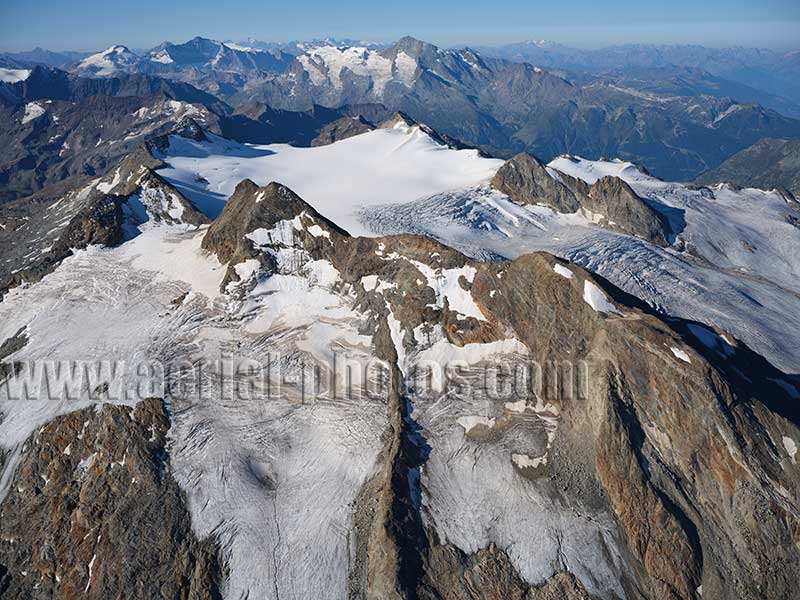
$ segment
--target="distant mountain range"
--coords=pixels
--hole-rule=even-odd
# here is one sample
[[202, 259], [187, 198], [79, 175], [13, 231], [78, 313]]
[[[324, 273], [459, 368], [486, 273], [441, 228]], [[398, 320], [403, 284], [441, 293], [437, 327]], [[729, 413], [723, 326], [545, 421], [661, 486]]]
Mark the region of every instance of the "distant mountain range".
[[[290, 122], [297, 120], [288, 113], [307, 113], [321, 106], [351, 116], [350, 106], [381, 105], [383, 116], [397, 110], [487, 154], [505, 158], [524, 150], [548, 160], [565, 152], [594, 158], [617, 157], [636, 162], [662, 178], [689, 181], [763, 138], [800, 138], [800, 106], [787, 97], [715, 73], [737, 73], [736, 68], [791, 78], [798, 55], [752, 50], [712, 50], [699, 47], [629, 46], [590, 52], [541, 41], [489, 49], [444, 49], [408, 36], [391, 45], [330, 39], [280, 44], [256, 41], [222, 42], [199, 37], [180, 44], [165, 42], [149, 50], [135, 52], [120, 44], [86, 57], [41, 51], [0, 57], [6, 89], [32, 69], [31, 60], [65, 61], [62, 68], [84, 78], [154, 77], [193, 86], [228, 105], [227, 109], [212, 108], [212, 112], [228, 115], [238, 111], [236, 130], [246, 142], [276, 142], [265, 132], [286, 129], [280, 124], [252, 126], [252, 111], [279, 111]], [[291, 139], [311, 140], [325, 124], [312, 119], [314, 126]], [[15, 95], [0, 86], [0, 95]]]
[[525, 150], [547, 159], [567, 152], [592, 157], [613, 156], [641, 163], [660, 177], [687, 180], [718, 164], [737, 151], [766, 136], [800, 137], [800, 122], [754, 103], [742, 103], [722, 95], [707, 94], [719, 83], [698, 77], [684, 84], [669, 70], [644, 85], [621, 75], [616, 78], [577, 76], [549, 71], [528, 64], [487, 57], [471, 49], [445, 50], [412, 38], [405, 38], [386, 49], [316, 47], [297, 57], [283, 73], [239, 93], [231, 102], [256, 99], [284, 109], [303, 110], [314, 104], [330, 106], [377, 102], [392, 110], [400, 110], [450, 136], [480, 148], [490, 154], [505, 157]]
[[592, 50], [574, 48], [551, 42], [531, 41], [492, 47], [479, 47], [482, 54], [520, 62], [526, 62], [543, 67], [598, 73], [621, 69], [647, 69], [679, 66], [703, 70], [713, 75], [744, 84], [800, 103], [800, 51], [782, 52], [760, 48], [710, 48], [698, 45], [667, 45], [627, 44]]

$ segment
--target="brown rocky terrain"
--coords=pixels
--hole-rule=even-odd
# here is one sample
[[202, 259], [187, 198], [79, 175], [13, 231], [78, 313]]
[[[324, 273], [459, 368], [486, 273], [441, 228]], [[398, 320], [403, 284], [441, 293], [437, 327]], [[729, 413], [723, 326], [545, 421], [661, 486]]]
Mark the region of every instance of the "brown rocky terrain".
[[211, 541], [199, 542], [192, 534], [183, 495], [171, 475], [165, 440], [170, 421], [160, 400], [143, 401], [134, 408], [106, 405], [79, 410], [46, 424], [25, 443], [22, 460], [16, 470], [14, 484], [0, 506], [0, 595], [4, 598], [128, 598], [217, 599], [222, 572], [217, 549]]
[[[419, 326], [439, 326], [454, 347], [503, 339], [511, 331], [540, 363], [578, 359], [588, 361], [591, 384], [586, 402], [563, 403], [558, 394], [540, 399], [558, 405], [558, 435], [545, 480], [535, 473], [535, 481], [560, 501], [606, 507], [615, 517], [629, 565], [622, 586], [629, 597], [664, 598], [735, 597], [743, 598], [790, 597], [800, 562], [798, 550], [798, 512], [791, 499], [797, 492], [796, 467], [776, 440], [798, 436], [798, 414], [782, 382], [790, 380], [743, 346], [708, 348], [684, 321], [666, 321], [601, 279], [573, 266], [569, 280], [554, 271], [555, 259], [545, 254], [526, 255], [512, 262], [478, 263], [423, 237], [352, 238], [316, 217], [294, 230], [294, 243], [316, 260], [329, 260], [342, 276], [343, 284], [358, 287], [363, 277], [375, 275], [395, 286], [383, 291], [362, 289], [355, 303], [376, 313], [374, 341], [379, 355], [397, 366], [399, 351], [412, 356], [419, 344], [412, 332]], [[515, 597], [547, 597], [546, 592], [519, 584], [518, 574], [496, 551], [465, 557], [437, 540], [437, 535], [408, 494], [408, 472], [420, 469], [425, 486], [426, 445], [436, 450], [438, 440], [412, 417], [409, 407], [424, 403], [405, 387], [398, 369], [390, 401], [390, 431], [384, 453], [386, 464], [381, 483], [371, 483], [379, 499], [366, 542], [366, 572], [359, 597], [435, 597], [439, 588], [443, 597]], [[470, 265], [477, 271], [472, 282], [462, 281], [486, 319], [465, 318], [446, 305], [436, 310], [433, 289], [418, 284], [424, 273], [419, 263], [438, 271]], [[273, 201], [272, 211], [257, 209], [265, 219], [247, 225], [271, 229], [292, 216], [313, 215], [313, 208], [299, 206], [296, 195], [274, 183], [261, 189], [247, 182], [237, 189], [236, 211]], [[613, 299], [616, 313], [599, 311], [587, 304], [585, 287], [595, 285]], [[231, 240], [214, 237], [205, 245], [224, 261], [232, 259]], [[383, 320], [388, 310], [401, 324], [405, 341], [397, 348]], [[569, 577], [547, 582], [550, 587], [566, 586], [565, 597], [587, 597]], [[465, 591], [457, 593], [452, 577], [462, 571]], [[327, 235], [308, 233], [309, 223], [321, 224]], [[274, 240], [273, 249], [285, 247], [286, 239]], [[488, 436], [501, 435], [492, 424]]]

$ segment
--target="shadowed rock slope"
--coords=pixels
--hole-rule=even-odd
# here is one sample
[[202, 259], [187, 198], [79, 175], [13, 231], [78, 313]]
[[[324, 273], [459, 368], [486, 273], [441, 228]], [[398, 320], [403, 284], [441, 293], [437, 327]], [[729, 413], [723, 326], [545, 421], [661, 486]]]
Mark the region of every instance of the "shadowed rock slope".
[[722, 183], [730, 183], [743, 187], [754, 187], [766, 190], [781, 188], [788, 190], [796, 198], [800, 197], [800, 140], [772, 139], [764, 139], [735, 154], [718, 167], [700, 175], [695, 181], [699, 184], [708, 185]]

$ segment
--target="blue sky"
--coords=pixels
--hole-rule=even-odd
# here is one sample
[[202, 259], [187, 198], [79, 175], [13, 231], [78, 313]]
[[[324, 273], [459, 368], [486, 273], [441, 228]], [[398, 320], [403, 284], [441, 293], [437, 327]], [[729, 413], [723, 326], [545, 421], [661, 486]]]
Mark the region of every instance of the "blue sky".
[[118, 42], [133, 48], [149, 48], [165, 40], [181, 42], [197, 35], [237, 40], [249, 37], [279, 41], [329, 36], [388, 41], [407, 34], [442, 45], [499, 43], [529, 39], [548, 39], [575, 46], [592, 47], [629, 42], [660, 43], [699, 43], [710, 46], [734, 45], [800, 49], [800, 0], [768, 0], [745, 2], [737, 0], [672, 0], [668, 2], [641, 0], [569, 0], [419, 1], [390, 2], [378, 0], [285, 0], [281, 2], [232, 0], [166, 0], [160, 3], [153, 0], [88, 0], [81, 2], [49, 0], [0, 0], [0, 49], [16, 51], [40, 46], [52, 49], [97, 50]]

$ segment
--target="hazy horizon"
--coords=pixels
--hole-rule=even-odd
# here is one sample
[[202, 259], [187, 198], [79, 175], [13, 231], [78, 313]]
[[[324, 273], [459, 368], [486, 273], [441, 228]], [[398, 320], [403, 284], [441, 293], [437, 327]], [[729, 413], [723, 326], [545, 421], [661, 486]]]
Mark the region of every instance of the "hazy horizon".
[[685, 45], [694, 44], [710, 47], [756, 47], [791, 51], [799, 48], [800, 4], [791, 0], [777, 0], [732, 5], [722, 0], [710, 0], [702, 5], [686, 0], [644, 5], [628, 0], [604, 7], [586, 0], [577, 0], [565, 6], [508, 0], [491, 5], [465, 6], [450, 0], [433, 4], [417, 0], [376, 4], [360, 0], [343, 0], [334, 5], [318, 0], [302, 0], [283, 6], [257, 6], [238, 0], [220, 5], [209, 0], [177, 1], [165, 6], [151, 0], [113, 5], [97, 0], [82, 3], [80, 10], [55, 0], [32, 2], [9, 0], [0, 10], [0, 50], [10, 52], [28, 51], [38, 46], [53, 51], [97, 51], [119, 43], [133, 49], [149, 49], [164, 41], [179, 42], [198, 36], [237, 41], [249, 38], [278, 42], [330, 37], [389, 42], [408, 34], [441, 46], [496, 45], [542, 39], [577, 48], [590, 49], [627, 44]]

